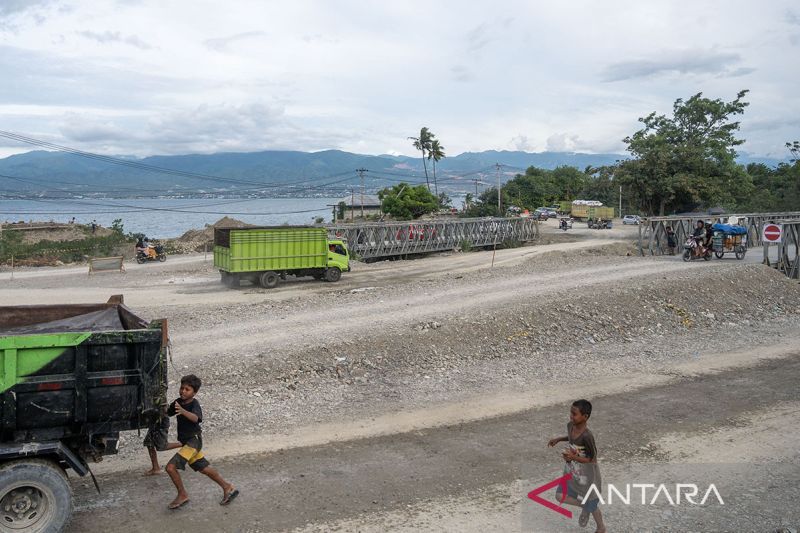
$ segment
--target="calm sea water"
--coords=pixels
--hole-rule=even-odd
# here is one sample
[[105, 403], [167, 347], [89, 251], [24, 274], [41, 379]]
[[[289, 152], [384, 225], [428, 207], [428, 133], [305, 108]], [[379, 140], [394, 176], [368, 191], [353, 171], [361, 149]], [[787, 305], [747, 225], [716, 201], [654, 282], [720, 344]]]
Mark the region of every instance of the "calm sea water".
[[313, 223], [315, 218], [321, 216], [329, 223], [332, 216], [332, 208], [328, 206], [337, 202], [334, 198], [279, 198], [275, 199], [137, 199], [48, 201], [18, 200], [0, 200], [0, 221], [11, 222], [22, 221], [46, 221], [67, 222], [74, 216], [78, 223], [90, 223], [93, 219], [103, 226], [109, 227], [114, 219], [121, 218], [126, 232], [143, 233], [152, 238], [170, 238], [179, 236], [189, 229], [199, 229], [226, 216], [257, 225], [280, 225], [285, 223], [296, 225]]

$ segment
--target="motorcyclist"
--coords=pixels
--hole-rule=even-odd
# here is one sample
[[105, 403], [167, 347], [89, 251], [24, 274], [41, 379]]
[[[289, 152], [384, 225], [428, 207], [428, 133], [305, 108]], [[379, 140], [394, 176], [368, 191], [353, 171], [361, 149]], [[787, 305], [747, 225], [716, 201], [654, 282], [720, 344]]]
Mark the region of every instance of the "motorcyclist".
[[140, 236], [137, 240], [136, 244], [135, 245], [135, 251], [137, 254], [141, 252], [146, 254], [146, 247], [144, 243], [143, 237]]
[[157, 253], [152, 243], [150, 243], [146, 236], [143, 239], [143, 251], [148, 258], [153, 259], [157, 258]]
[[706, 230], [704, 222], [702, 220], [698, 220], [692, 235], [692, 237], [695, 241], [697, 245], [695, 253], [696, 257], [702, 256], [705, 252], [704, 245], [704, 240], [706, 236]]

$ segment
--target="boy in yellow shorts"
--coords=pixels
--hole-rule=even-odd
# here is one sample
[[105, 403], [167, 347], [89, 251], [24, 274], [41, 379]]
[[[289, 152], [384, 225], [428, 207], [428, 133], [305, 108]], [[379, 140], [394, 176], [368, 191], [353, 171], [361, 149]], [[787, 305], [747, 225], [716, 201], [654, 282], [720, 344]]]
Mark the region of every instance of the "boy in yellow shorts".
[[223, 489], [223, 498], [219, 503], [226, 506], [240, 493], [233, 485], [224, 480], [218, 472], [210, 466], [202, 451], [202, 431], [200, 425], [203, 419], [202, 410], [198, 401], [195, 397], [201, 385], [201, 379], [192, 374], [181, 378], [180, 398], [175, 400], [169, 407], [167, 412], [168, 416], [176, 416], [178, 439], [182, 446], [167, 464], [166, 469], [178, 492], [177, 496], [169, 505], [169, 509], [178, 509], [187, 503], [189, 499], [178, 470], [185, 470], [186, 463], [195, 471], [203, 473], [217, 483]]

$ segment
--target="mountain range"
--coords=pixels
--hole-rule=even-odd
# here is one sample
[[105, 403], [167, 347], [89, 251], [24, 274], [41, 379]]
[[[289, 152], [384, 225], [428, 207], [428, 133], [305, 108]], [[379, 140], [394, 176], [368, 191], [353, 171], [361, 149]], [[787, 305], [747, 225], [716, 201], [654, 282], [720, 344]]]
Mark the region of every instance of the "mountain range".
[[[33, 151], [0, 159], [0, 197], [41, 196], [53, 197], [216, 196], [336, 196], [361, 186], [361, 178], [356, 169], [363, 169], [364, 189], [372, 191], [404, 181], [413, 184], [426, 183], [422, 157], [357, 154], [336, 150], [318, 152], [274, 151], [158, 156], [139, 158], [120, 156], [113, 162], [102, 156], [91, 157], [63, 152]], [[439, 189], [449, 193], [473, 190], [475, 180], [488, 186], [496, 183], [496, 178], [506, 181], [531, 166], [548, 169], [563, 165], [581, 168], [611, 164], [627, 156], [620, 154], [596, 154], [557, 152], [490, 151], [468, 152], [439, 160], [436, 170]], [[738, 159], [742, 163], [759, 162], [774, 166], [781, 160], [743, 156]], [[432, 177], [431, 161], [427, 161], [428, 173]]]

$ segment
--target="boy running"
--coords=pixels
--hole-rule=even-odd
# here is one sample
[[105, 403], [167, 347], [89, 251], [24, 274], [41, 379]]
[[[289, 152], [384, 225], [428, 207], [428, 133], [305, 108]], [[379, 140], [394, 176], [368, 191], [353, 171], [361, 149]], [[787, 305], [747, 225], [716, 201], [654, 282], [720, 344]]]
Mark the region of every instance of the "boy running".
[[211, 467], [202, 452], [202, 435], [200, 423], [203, 419], [201, 406], [195, 396], [201, 385], [201, 379], [192, 374], [181, 378], [180, 397], [171, 404], [167, 412], [168, 416], [176, 416], [177, 422], [178, 439], [182, 445], [180, 449], [172, 458], [165, 468], [176, 488], [178, 493], [174, 500], [169, 504], [169, 509], [178, 509], [187, 503], [189, 499], [178, 470], [184, 470], [187, 463], [193, 470], [203, 473], [217, 483], [223, 489], [223, 497], [219, 504], [226, 505], [238, 496], [239, 492], [233, 485], [224, 480], [216, 470]]
[[592, 404], [584, 398], [573, 402], [570, 411], [570, 421], [567, 426], [567, 436], [553, 438], [547, 443], [550, 448], [561, 442], [569, 442], [569, 448], [565, 449], [562, 454], [566, 463], [565, 472], [571, 473], [572, 477], [567, 483], [567, 492], [566, 497], [561, 491], [560, 485], [556, 493], [557, 500], [572, 505], [581, 506], [582, 510], [579, 519], [579, 525], [584, 528], [588, 523], [590, 513], [594, 518], [597, 526], [596, 533], [605, 533], [606, 529], [604, 525], [601, 512], [598, 508], [599, 499], [588, 500], [583, 507], [581, 503], [593, 483], [600, 492], [601, 488], [601, 478], [597, 462], [597, 450], [593, 435], [586, 425], [592, 411]]

